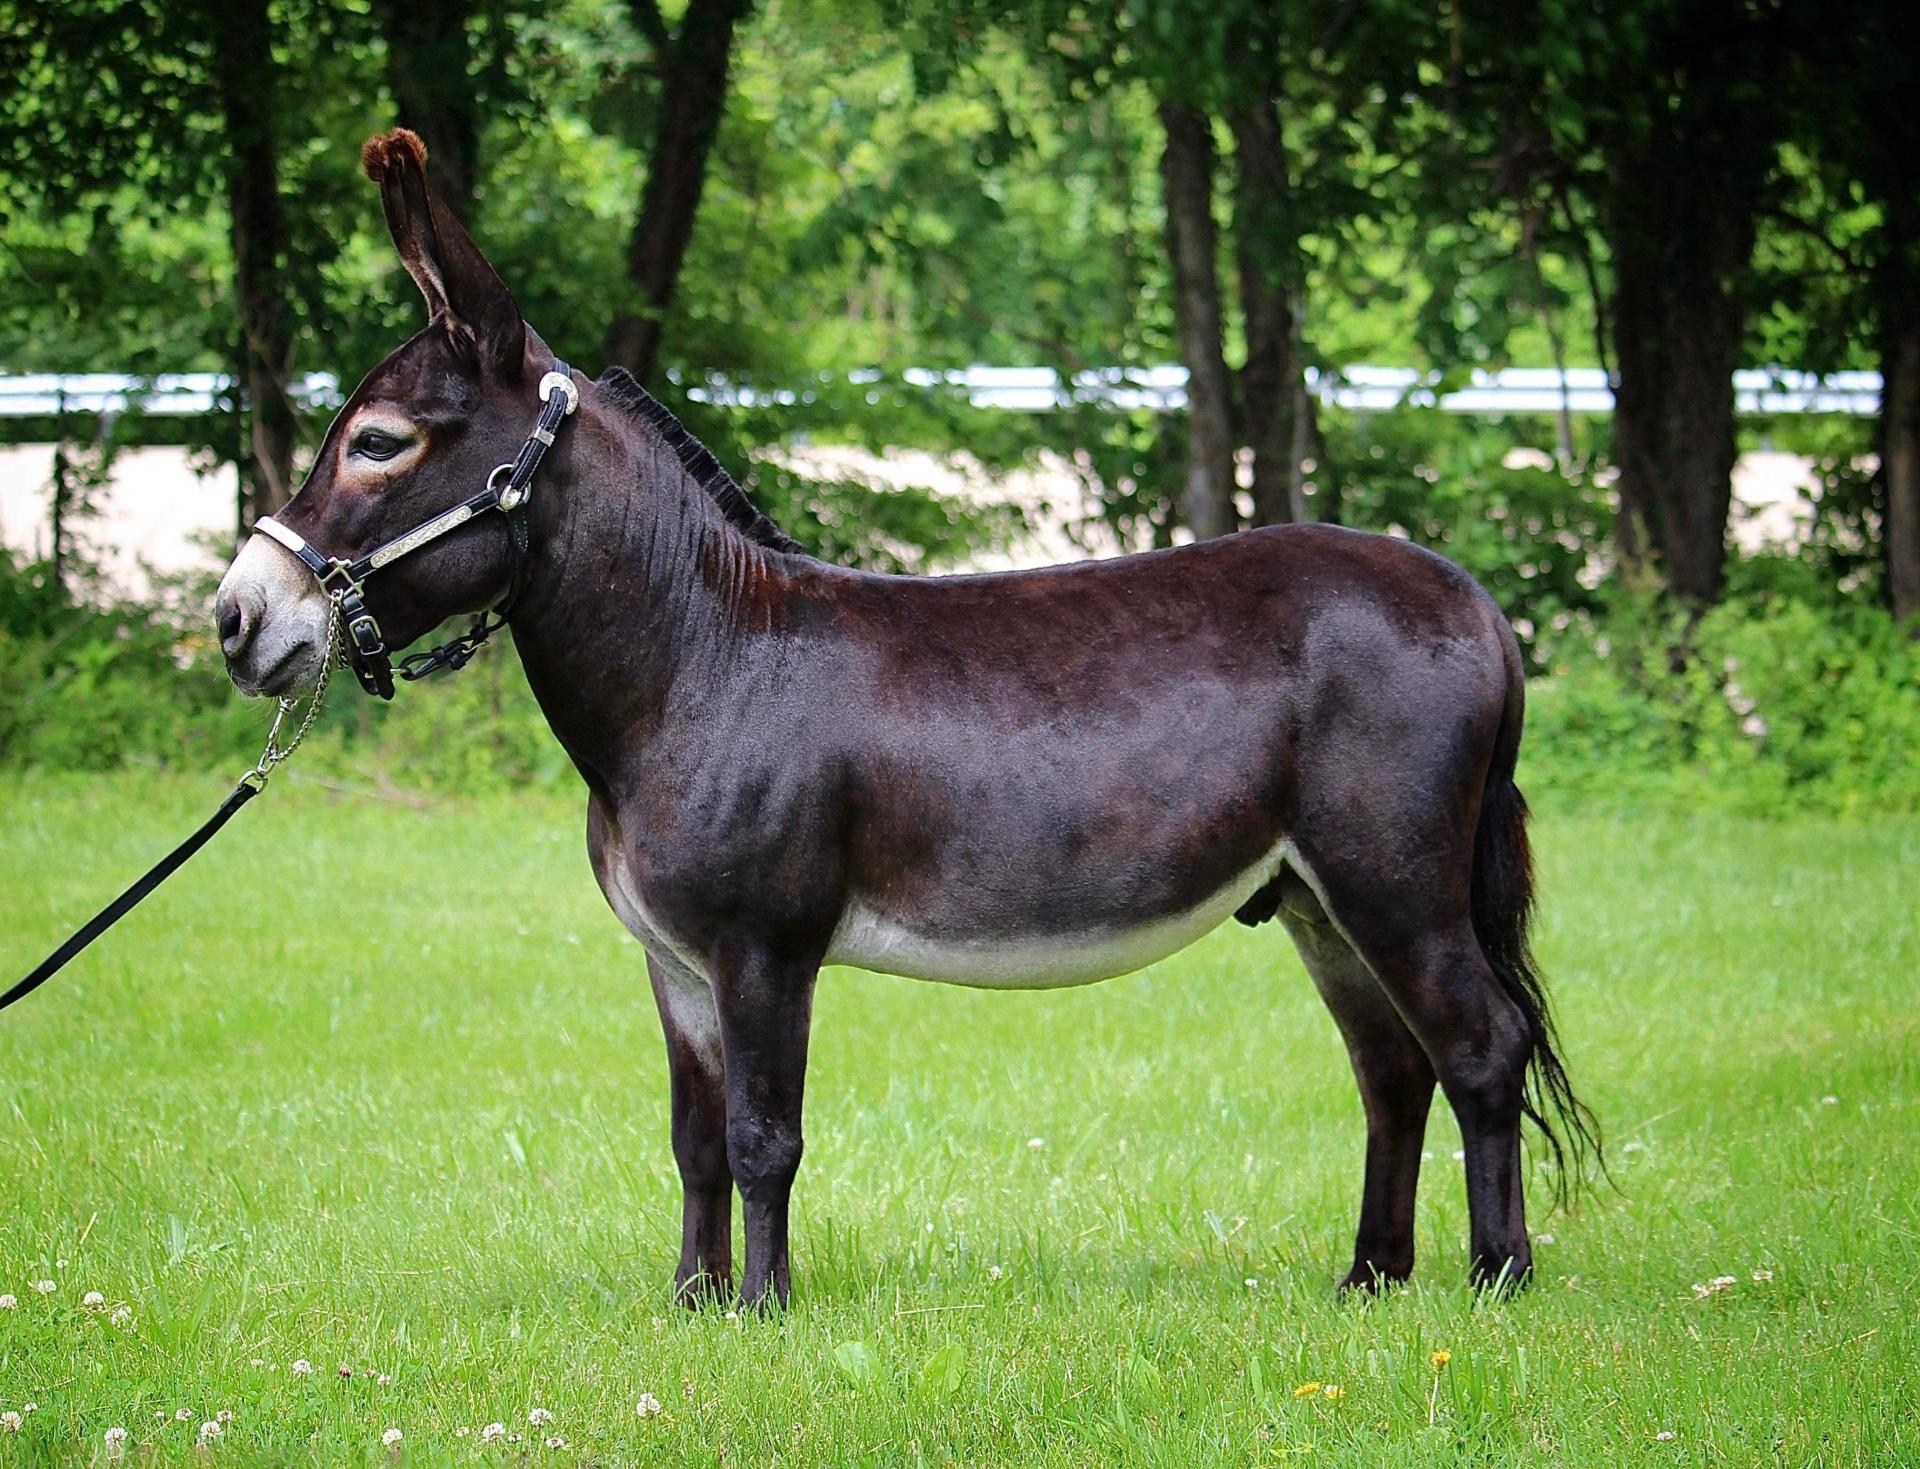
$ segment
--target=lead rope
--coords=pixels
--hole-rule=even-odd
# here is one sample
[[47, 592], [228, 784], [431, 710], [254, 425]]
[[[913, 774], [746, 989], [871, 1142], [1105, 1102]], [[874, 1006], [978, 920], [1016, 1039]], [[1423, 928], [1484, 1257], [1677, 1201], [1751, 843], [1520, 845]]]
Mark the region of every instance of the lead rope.
[[273, 770], [290, 757], [302, 742], [318, 717], [335, 665], [340, 661], [339, 618], [329, 613], [328, 641], [320, 673], [307, 708], [284, 747], [278, 743], [283, 727], [299, 708], [299, 700], [280, 697], [261, 755], [211, 817], [45, 959], [39, 966], [0, 996], [0, 1011], [26, 997], [73, 959], [184, 864], [250, 800], [264, 789]]

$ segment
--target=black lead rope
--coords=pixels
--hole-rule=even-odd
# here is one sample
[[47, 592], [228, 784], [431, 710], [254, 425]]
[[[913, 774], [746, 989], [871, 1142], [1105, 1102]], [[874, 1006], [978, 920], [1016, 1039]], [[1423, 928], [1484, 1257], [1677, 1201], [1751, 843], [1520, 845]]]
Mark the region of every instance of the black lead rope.
[[264, 785], [250, 776], [241, 781], [209, 819], [62, 944], [25, 977], [0, 996], [1, 1011], [30, 994], [59, 971], [136, 906], [208, 842]]

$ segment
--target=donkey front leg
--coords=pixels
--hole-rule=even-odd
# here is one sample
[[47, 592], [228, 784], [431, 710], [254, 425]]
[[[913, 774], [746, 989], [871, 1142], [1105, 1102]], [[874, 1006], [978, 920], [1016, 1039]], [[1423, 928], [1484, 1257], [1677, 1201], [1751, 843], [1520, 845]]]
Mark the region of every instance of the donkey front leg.
[[670, 1071], [672, 1144], [683, 1187], [683, 1245], [675, 1276], [676, 1299], [691, 1307], [730, 1294], [732, 1283], [731, 1218], [733, 1183], [727, 1156], [725, 1078], [720, 1026], [710, 985], [674, 960], [648, 955], [648, 969], [666, 1037]]
[[727, 956], [716, 968], [714, 988], [725, 1055], [726, 1135], [728, 1160], [743, 1201], [747, 1255], [741, 1298], [743, 1307], [786, 1306], [790, 1295], [788, 1240], [790, 1194], [802, 1155], [802, 1105], [816, 964], [782, 960], [764, 952], [750, 951]]

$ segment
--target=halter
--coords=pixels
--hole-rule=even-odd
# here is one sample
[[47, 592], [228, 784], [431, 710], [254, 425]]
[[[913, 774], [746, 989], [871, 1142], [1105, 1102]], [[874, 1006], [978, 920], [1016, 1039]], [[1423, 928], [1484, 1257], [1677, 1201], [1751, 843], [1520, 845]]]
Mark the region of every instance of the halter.
[[365, 602], [363, 587], [370, 574], [435, 541], [483, 513], [496, 509], [506, 513], [510, 535], [511, 563], [507, 592], [491, 611], [478, 614], [467, 631], [434, 648], [400, 659], [399, 678], [412, 682], [442, 668], [462, 668], [491, 634], [504, 626], [523, 586], [529, 541], [528, 510], [532, 479], [562, 422], [578, 409], [579, 395], [567, 363], [560, 360], [539, 382], [540, 417], [513, 461], [495, 467], [481, 491], [355, 560], [328, 557], [271, 516], [260, 517], [253, 526], [292, 552], [313, 575], [329, 599], [344, 658], [364, 690], [383, 699], [393, 698], [395, 672], [381, 628]]

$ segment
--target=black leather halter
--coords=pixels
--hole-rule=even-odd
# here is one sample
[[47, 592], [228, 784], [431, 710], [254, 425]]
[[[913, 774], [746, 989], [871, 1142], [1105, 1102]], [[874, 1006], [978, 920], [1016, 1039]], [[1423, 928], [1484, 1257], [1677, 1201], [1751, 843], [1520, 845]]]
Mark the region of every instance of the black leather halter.
[[339, 621], [344, 658], [364, 691], [387, 700], [393, 697], [395, 673], [383, 633], [363, 597], [364, 582], [372, 573], [425, 546], [487, 511], [500, 510], [507, 516], [511, 548], [511, 567], [506, 595], [489, 613], [480, 613], [468, 630], [446, 643], [400, 660], [399, 678], [412, 682], [442, 668], [461, 669], [491, 634], [505, 625], [523, 585], [529, 540], [528, 511], [532, 479], [562, 422], [578, 408], [579, 394], [567, 363], [556, 360], [554, 370], [542, 377], [538, 392], [543, 406], [538, 421], [512, 462], [498, 465], [481, 491], [354, 561], [329, 557], [269, 515], [259, 518], [253, 526], [293, 553], [317, 579]]

